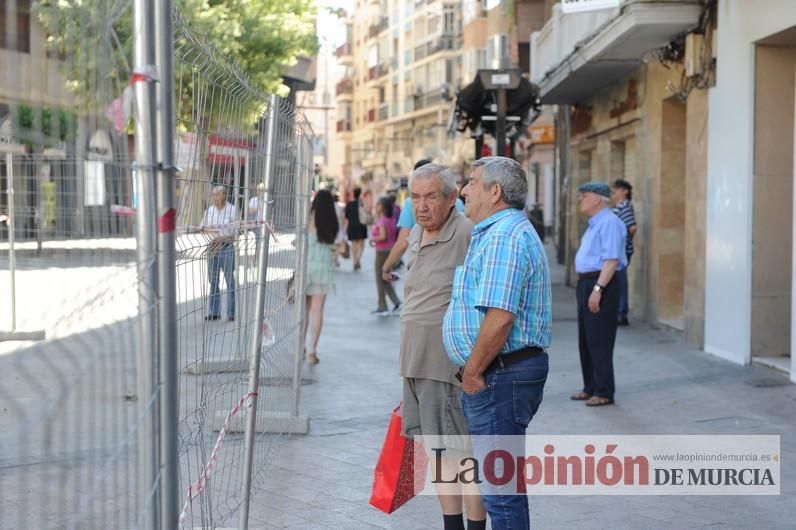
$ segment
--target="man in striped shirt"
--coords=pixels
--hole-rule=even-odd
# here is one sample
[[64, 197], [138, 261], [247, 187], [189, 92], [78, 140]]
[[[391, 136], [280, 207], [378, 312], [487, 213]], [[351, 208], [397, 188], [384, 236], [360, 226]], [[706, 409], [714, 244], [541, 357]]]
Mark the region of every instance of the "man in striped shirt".
[[[627, 262], [629, 266], [634, 249], [633, 244], [633, 238], [637, 230], [637, 226], [632, 201], [632, 186], [628, 181], [621, 179], [617, 179], [612, 186], [615, 205], [613, 211], [623, 222], [627, 228], [626, 249]], [[627, 267], [617, 272], [617, 279], [619, 283], [620, 291], [618, 322], [618, 326], [625, 326], [629, 325], [628, 316], [629, 307], [628, 288]]]

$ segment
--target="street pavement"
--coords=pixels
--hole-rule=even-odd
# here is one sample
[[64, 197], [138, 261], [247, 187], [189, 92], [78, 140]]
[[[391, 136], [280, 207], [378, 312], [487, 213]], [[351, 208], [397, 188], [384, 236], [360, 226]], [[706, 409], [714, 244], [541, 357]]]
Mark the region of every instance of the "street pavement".
[[[735, 365], [695, 349], [676, 336], [635, 321], [619, 331], [615, 353], [616, 405], [594, 409], [568, 399], [572, 392], [580, 389], [581, 379], [577, 348], [577, 327], [573, 290], [563, 285], [563, 270], [553, 265], [553, 344], [550, 350], [550, 371], [543, 402], [529, 429], [529, 434], [781, 434], [782, 468], [781, 496], [538, 496], [530, 499], [533, 528], [547, 529], [570, 528], [792, 528], [796, 494], [796, 468], [790, 464], [796, 456], [796, 387], [781, 373], [763, 367]], [[326, 529], [367, 529], [371, 528], [442, 529], [442, 520], [435, 496], [419, 496], [388, 516], [368, 505], [374, 469], [392, 409], [401, 401], [401, 381], [398, 370], [398, 318], [369, 315], [376, 306], [372, 251], [367, 250], [361, 272], [352, 272], [351, 261], [344, 261], [336, 276], [337, 292], [327, 300], [324, 327], [318, 350], [320, 365], [304, 368], [305, 385], [301, 389], [301, 409], [311, 417], [310, 434], [284, 440], [252, 500], [251, 528]]]

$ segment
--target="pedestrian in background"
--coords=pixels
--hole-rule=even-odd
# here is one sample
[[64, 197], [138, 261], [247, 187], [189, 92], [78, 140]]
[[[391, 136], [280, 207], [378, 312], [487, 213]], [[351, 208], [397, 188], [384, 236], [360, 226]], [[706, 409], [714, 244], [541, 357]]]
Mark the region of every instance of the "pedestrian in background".
[[[463, 387], [462, 402], [470, 435], [486, 435], [473, 441], [474, 456], [481, 464], [493, 445], [522, 437], [541, 403], [548, 370], [547, 348], [551, 339], [551, 285], [546, 253], [538, 236], [523, 212], [527, 193], [527, 176], [519, 163], [507, 157], [485, 157], [474, 162], [470, 181], [462, 191], [466, 198], [465, 213], [474, 224], [472, 238], [464, 264], [456, 270], [450, 303], [444, 319], [443, 336], [447, 353], [459, 370]], [[494, 529], [529, 529], [530, 523], [527, 495], [518, 495], [513, 486], [482, 483], [482, 498]], [[513, 457], [524, 457], [524, 445], [513, 446]]]
[[385, 281], [382, 274], [383, 266], [397, 239], [397, 229], [392, 200], [385, 195], [379, 199], [375, 207], [375, 221], [372, 227], [371, 240], [376, 250], [375, 273], [378, 296], [378, 307], [372, 313], [379, 316], [385, 316], [390, 314], [385, 300], [388, 295], [394, 306], [392, 312], [397, 314], [401, 307], [401, 302], [395, 291], [391, 282]]
[[367, 227], [360, 222], [359, 211], [362, 204], [361, 196], [362, 192], [361, 188], [355, 187], [353, 191], [354, 199], [346, 204], [344, 213], [347, 237], [351, 244], [351, 252], [353, 264], [353, 270], [357, 271], [361, 269], [361, 258], [364, 251], [364, 244], [368, 236]]
[[306, 298], [307, 318], [305, 322], [304, 337], [306, 338], [307, 327], [311, 330], [310, 346], [306, 354], [306, 360], [311, 364], [318, 364], [317, 348], [323, 324], [323, 314], [327, 294], [334, 292], [334, 244], [339, 228], [338, 219], [333, 197], [329, 190], [319, 190], [313, 200], [310, 214], [307, 268], [308, 282], [306, 292]]
[[[613, 185], [613, 196], [615, 204], [613, 211], [625, 225], [627, 229], [626, 240], [626, 250], [627, 266], [629, 266], [634, 249], [633, 242], [634, 237], [637, 231], [637, 227], [634, 210], [632, 203], [632, 185], [624, 179], [617, 179]], [[629, 295], [627, 271], [627, 267], [617, 271], [617, 280], [619, 284], [620, 296], [619, 300], [618, 321], [618, 326], [625, 326], [629, 325], [628, 315], [629, 311]]]
[[339, 195], [336, 192], [333, 196], [335, 210], [339, 228], [335, 240], [334, 264], [336, 268], [340, 266], [339, 257], [346, 259], [350, 256], [350, 250], [348, 242], [346, 241], [345, 218], [345, 204], [340, 201]]
[[208, 275], [210, 286], [210, 292], [209, 311], [204, 320], [219, 320], [221, 315], [221, 299], [219, 283], [219, 275], [223, 272], [227, 295], [227, 317], [229, 321], [233, 321], [235, 317], [236, 296], [235, 271], [235, 258], [234, 243], [237, 229], [235, 225], [238, 221], [236, 208], [227, 201], [227, 192], [225, 186], [215, 186], [211, 192], [211, 203], [204, 213], [201, 225], [202, 231], [211, 237], [207, 250]]
[[613, 353], [617, 328], [617, 318], [620, 290], [619, 282], [615, 281], [616, 272], [626, 267], [626, 226], [610, 209], [611, 188], [606, 184], [599, 182], [588, 182], [580, 185], [578, 198], [580, 211], [589, 216], [588, 225], [581, 239], [580, 246], [575, 257], [575, 270], [579, 277], [576, 290], [580, 357], [583, 379], [583, 389], [570, 397], [574, 400], [584, 400], [587, 406], [601, 406], [613, 404], [615, 389], [613, 362]]
[[[454, 208], [458, 193], [454, 174], [441, 165], [427, 164], [413, 171], [408, 182], [417, 221], [408, 238], [407, 269], [404, 291], [404, 306], [400, 322], [400, 372], [404, 382], [403, 391], [402, 423], [404, 434], [409, 437], [418, 435], [440, 437], [448, 452], [441, 465], [442, 477], [457, 476], [461, 471], [459, 461], [469, 455], [469, 445], [461, 443], [468, 432], [461, 408], [461, 386], [455, 377], [456, 369], [446, 354], [442, 336], [442, 322], [450, 300], [455, 269], [463, 263], [469, 243], [472, 223]], [[462, 483], [442, 484], [435, 482], [442, 511], [445, 530], [464, 530]], [[486, 514], [475, 484], [470, 484], [464, 498], [469, 530], [486, 529]], [[393, 280], [393, 273], [387, 270], [383, 275], [386, 281]]]

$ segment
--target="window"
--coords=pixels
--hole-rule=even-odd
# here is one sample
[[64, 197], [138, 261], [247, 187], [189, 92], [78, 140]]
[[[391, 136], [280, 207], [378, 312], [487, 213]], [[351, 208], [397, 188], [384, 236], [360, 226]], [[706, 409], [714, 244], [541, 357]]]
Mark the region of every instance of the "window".
[[445, 5], [444, 10], [444, 25], [443, 30], [444, 34], [449, 35], [457, 34], [455, 10], [455, 6], [451, 5]]
[[[25, 0], [7, 1], [0, 1], [0, 47], [26, 53], [30, 53], [30, 0]], [[11, 27], [11, 33], [7, 32], [7, 27]], [[15, 4], [15, 7], [8, 8]]]

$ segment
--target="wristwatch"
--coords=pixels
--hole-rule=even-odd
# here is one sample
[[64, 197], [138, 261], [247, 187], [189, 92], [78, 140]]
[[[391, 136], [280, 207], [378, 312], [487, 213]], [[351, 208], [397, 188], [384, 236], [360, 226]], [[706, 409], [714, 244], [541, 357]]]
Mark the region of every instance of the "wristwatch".
[[596, 283], [593, 288], [593, 291], [597, 293], [600, 293], [606, 288], [598, 283]]

